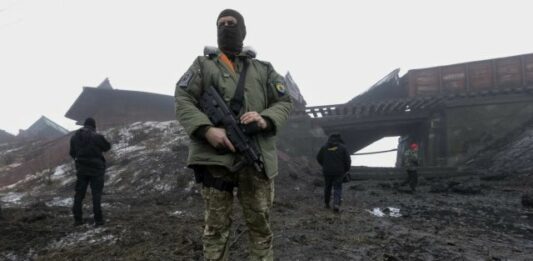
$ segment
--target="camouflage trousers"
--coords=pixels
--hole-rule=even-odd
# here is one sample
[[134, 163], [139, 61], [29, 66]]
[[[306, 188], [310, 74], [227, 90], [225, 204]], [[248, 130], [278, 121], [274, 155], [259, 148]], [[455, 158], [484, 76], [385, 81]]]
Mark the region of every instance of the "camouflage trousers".
[[[257, 172], [253, 167], [247, 167], [237, 172], [232, 173], [225, 168], [216, 166], [208, 166], [207, 171], [214, 177], [223, 179], [238, 184], [237, 189], [237, 196], [243, 211], [243, 215], [248, 229], [248, 233], [250, 241], [249, 252], [250, 260], [273, 260], [272, 242], [273, 238], [273, 234], [270, 227], [269, 212], [273, 204], [274, 190], [273, 180], [267, 179], [264, 174]], [[232, 210], [234, 193], [204, 186], [202, 189], [202, 194], [205, 204], [205, 225], [203, 235], [203, 248], [205, 260], [229, 260], [229, 242]]]

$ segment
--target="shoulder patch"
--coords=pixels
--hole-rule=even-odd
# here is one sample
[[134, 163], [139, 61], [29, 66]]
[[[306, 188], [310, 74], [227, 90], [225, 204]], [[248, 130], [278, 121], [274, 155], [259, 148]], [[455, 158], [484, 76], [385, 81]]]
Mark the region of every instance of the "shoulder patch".
[[194, 73], [192, 70], [188, 70], [179, 80], [177, 85], [183, 89], [187, 89], [188, 86], [194, 75]]
[[274, 85], [277, 91], [279, 96], [281, 96], [285, 95], [286, 91], [286, 89], [283, 83], [281, 82], [277, 82], [279, 83], [275, 83], [275, 85]]

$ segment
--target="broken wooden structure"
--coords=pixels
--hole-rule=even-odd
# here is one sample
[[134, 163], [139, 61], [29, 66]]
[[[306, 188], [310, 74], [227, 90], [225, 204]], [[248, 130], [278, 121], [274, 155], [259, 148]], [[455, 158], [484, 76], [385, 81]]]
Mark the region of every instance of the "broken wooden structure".
[[393, 136], [401, 136], [398, 152], [398, 162], [400, 162], [403, 152], [410, 142], [419, 143], [423, 164], [427, 166], [455, 166], [466, 160], [484, 147], [504, 137], [533, 119], [533, 53], [517, 56], [422, 69], [410, 70], [400, 78], [396, 69], [364, 93], [344, 104], [329, 105], [308, 107], [298, 113], [311, 116], [314, 123], [321, 126], [327, 133], [340, 132], [351, 151], [355, 152], [384, 137]]
[[175, 119], [175, 113], [174, 100], [173, 96], [145, 92], [113, 89], [107, 78], [97, 87], [84, 87], [82, 92], [67, 112], [65, 116], [70, 119], [75, 120], [77, 125], [83, 125], [84, 120], [88, 117], [93, 117], [97, 123], [97, 128], [102, 130], [112, 127], [122, 126], [140, 121], [166, 121]]

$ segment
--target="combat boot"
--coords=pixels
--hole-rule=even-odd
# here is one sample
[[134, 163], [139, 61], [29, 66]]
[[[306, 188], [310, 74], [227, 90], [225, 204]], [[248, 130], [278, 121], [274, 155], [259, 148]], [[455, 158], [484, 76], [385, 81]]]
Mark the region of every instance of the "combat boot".
[[102, 220], [98, 220], [100, 221], [95, 221], [94, 226], [95, 228], [98, 227], [102, 226], [106, 223]]

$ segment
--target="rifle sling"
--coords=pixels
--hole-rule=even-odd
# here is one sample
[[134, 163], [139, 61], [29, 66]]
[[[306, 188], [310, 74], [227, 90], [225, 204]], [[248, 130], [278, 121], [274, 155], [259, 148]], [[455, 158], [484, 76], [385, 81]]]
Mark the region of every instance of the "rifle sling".
[[235, 116], [239, 115], [244, 103], [244, 88], [245, 82], [248, 66], [248, 59], [244, 57], [243, 62], [243, 68], [240, 74], [235, 93], [233, 97], [230, 102], [230, 108], [233, 112]]

